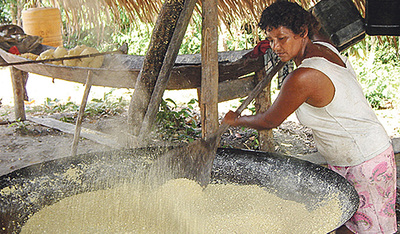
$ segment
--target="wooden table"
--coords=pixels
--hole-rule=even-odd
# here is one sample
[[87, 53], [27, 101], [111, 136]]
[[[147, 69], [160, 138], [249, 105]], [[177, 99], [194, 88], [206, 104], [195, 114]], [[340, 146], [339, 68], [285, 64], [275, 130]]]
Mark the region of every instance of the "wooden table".
[[[25, 115], [22, 90], [23, 86], [22, 77], [24, 73], [33, 73], [58, 79], [85, 84], [87, 79], [88, 72], [93, 73], [92, 85], [119, 88], [128, 88], [133, 89], [145, 56], [114, 54], [105, 56], [104, 62], [102, 68], [90, 68], [62, 66], [44, 63], [34, 64], [17, 65], [12, 68], [12, 78], [15, 85], [14, 90], [14, 97], [16, 109], [16, 118], [25, 119]], [[254, 59], [242, 57], [250, 51], [243, 51], [219, 52], [219, 102], [225, 101], [246, 96], [249, 91], [254, 87], [254, 72], [258, 71], [264, 67], [264, 60], [262, 56]], [[199, 53], [192, 55], [179, 55], [177, 59], [168, 84], [167, 89], [171, 90], [190, 89], [199, 88], [201, 85], [201, 57]], [[0, 55], [7, 63], [29, 61], [28, 59], [12, 54], [0, 49]]]

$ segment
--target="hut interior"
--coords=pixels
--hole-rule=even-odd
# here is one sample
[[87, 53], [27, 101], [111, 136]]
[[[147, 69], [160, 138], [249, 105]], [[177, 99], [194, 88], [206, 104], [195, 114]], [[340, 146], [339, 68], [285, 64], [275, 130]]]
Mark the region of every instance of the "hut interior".
[[[197, 89], [201, 116], [202, 138], [204, 138], [218, 129], [218, 102], [246, 96], [259, 80], [265, 76], [266, 64], [273, 66], [273, 56], [269, 54], [254, 58], [245, 55], [251, 51], [232, 51], [218, 52], [218, 29], [240, 21], [251, 27], [254, 34], [262, 34], [257, 28], [258, 19], [263, 9], [273, 1], [224, 0], [182, 1], [127, 1], [119, 0], [109, 1], [71, 0], [64, 1], [50, 0], [48, 1], [22, 1], [15, 3], [14, 23], [23, 26], [21, 21], [22, 9], [39, 9], [50, 6], [61, 9], [65, 19], [65, 32], [72, 32], [80, 29], [79, 25], [85, 24], [104, 29], [105, 19], [116, 21], [117, 27], [122, 20], [121, 11], [129, 18], [129, 26], [140, 21], [154, 26], [146, 56], [111, 54], [105, 57], [102, 67], [94, 68], [69, 67], [43, 64], [15, 65], [11, 70], [14, 87], [15, 119], [26, 120], [24, 102], [26, 98], [25, 87], [29, 72], [86, 84], [88, 93], [91, 85], [134, 88], [127, 118], [130, 140], [128, 140], [127, 147], [136, 146], [146, 141], [136, 139], [146, 139], [154, 121], [165, 89], [184, 89], [193, 88]], [[322, 1], [308, 0], [298, 0], [297, 2], [314, 13], [321, 22], [323, 31], [341, 51], [365, 37], [365, 21], [368, 11], [365, 1], [359, 0]], [[187, 26], [193, 22], [193, 14], [200, 14], [202, 18], [202, 35], [201, 54], [177, 55]], [[268, 88], [256, 98], [257, 111], [266, 110], [271, 103]], [[261, 150], [272, 150], [271, 131], [263, 131], [259, 133], [261, 140]], [[4, 51], [0, 51], [3, 58], [9, 63], [27, 61]], [[49, 48], [49, 45], [39, 44], [33, 39], [28, 41], [35, 46], [36, 52], [41, 52]], [[338, 16], [352, 14], [334, 22], [332, 15]], [[79, 121], [77, 121], [75, 137], [79, 137]], [[388, 35], [396, 35], [396, 32], [384, 32]], [[254, 43], [262, 37], [256, 36]], [[83, 97], [82, 106], [87, 102]], [[368, 15], [373, 15], [371, 9]], [[367, 29], [369, 20], [370, 16], [367, 20]]]
[[[92, 85], [134, 89], [129, 109], [128, 123], [132, 137], [125, 145], [120, 146], [112, 142], [108, 144], [120, 147], [144, 146], [165, 89], [197, 89], [201, 111], [202, 138], [206, 138], [218, 129], [218, 102], [247, 96], [260, 80], [264, 79], [276, 64], [276, 59], [272, 54], [267, 52], [261, 56], [248, 56], [253, 50], [235, 51], [218, 51], [218, 29], [223, 26], [227, 27], [238, 20], [248, 23], [258, 35], [257, 22], [262, 11], [273, 0], [194, 0], [148, 1], [138, 0], [134, 1], [118, 0], [60, 0], [36, 1], [26, 2], [31, 8], [40, 8], [44, 6], [50, 6], [62, 9], [66, 19], [66, 32], [72, 32], [78, 29], [80, 24], [90, 24], [100, 28], [106, 23], [97, 16], [101, 14], [118, 24], [121, 20], [120, 15], [121, 10], [128, 16], [131, 24], [139, 21], [154, 25], [151, 41], [145, 56], [115, 53], [104, 55], [103, 65], [97, 68], [71, 67], [48, 64], [37, 64], [15, 65], [10, 69], [14, 88], [15, 112], [16, 118], [25, 120], [24, 95], [25, 84], [29, 73], [35, 73], [59, 79], [85, 84], [86, 88], [82, 101], [81, 110], [85, 107], [88, 94]], [[202, 43], [201, 54], [177, 55], [184, 34], [193, 14], [202, 14]], [[343, 41], [338, 38], [337, 43], [338, 48], [343, 49], [362, 39], [365, 35], [364, 21], [367, 12], [365, 0], [342, 0], [335, 3], [351, 4], [356, 10], [356, 17], [350, 17], [353, 21], [347, 24], [359, 26], [362, 21], [362, 27], [350, 28], [352, 35]], [[266, 110], [271, 103], [269, 90], [265, 89], [256, 99], [258, 111]], [[318, 14], [324, 13], [318, 4], [329, 0], [297, 0], [296, 2]], [[6, 63], [30, 61], [0, 49], [0, 55]], [[265, 144], [260, 147], [265, 151], [272, 151], [270, 142], [271, 132], [261, 132], [260, 136]], [[75, 137], [71, 154], [75, 156], [77, 144], [75, 140], [80, 137], [80, 124], [78, 120], [74, 133]], [[34, 48], [41, 52], [54, 47], [41, 44]], [[323, 28], [331, 37], [340, 35]], [[15, 17], [15, 25], [23, 25], [19, 17]], [[224, 164], [229, 161], [228, 157], [222, 160]], [[30, 174], [29, 168], [21, 171]], [[131, 166], [122, 161], [121, 166]], [[76, 160], [76, 156], [64, 160]], [[16, 176], [20, 171], [7, 176]], [[305, 163], [295, 161], [294, 165]], [[315, 170], [325, 170], [322, 166]], [[136, 166], [138, 162], [134, 162], [131, 167]], [[92, 156], [88, 156], [88, 161], [92, 160]], [[254, 161], [258, 163], [259, 159], [255, 157]], [[112, 158], [110, 162], [119, 161]], [[354, 191], [350, 191], [355, 198]], [[359, 203], [352, 201], [352, 205]], [[221, 178], [226, 181], [228, 177]], [[277, 184], [281, 182], [276, 178]], [[101, 168], [99, 175], [103, 172]]]
[[[202, 50], [208, 53], [203, 52], [200, 61], [196, 61], [198, 66], [183, 66], [187, 75], [179, 79], [176, 83], [194, 84], [189, 88], [198, 88], [198, 93], [202, 118], [202, 136], [204, 137], [217, 129], [218, 123], [218, 111], [217, 106], [219, 101], [246, 96], [246, 92], [240, 90], [231, 97], [218, 98], [222, 89], [232, 82], [220, 83], [227, 80], [244, 82], [248, 79], [237, 79], [240, 77], [254, 72], [259, 73], [263, 70], [259, 59], [253, 60], [237, 59], [233, 61], [238, 67], [228, 67], [224, 70], [223, 61], [219, 61], [218, 48], [218, 27], [226, 27], [238, 21], [247, 22], [253, 29], [253, 33], [260, 33], [256, 28], [259, 17], [263, 9], [274, 1], [223, 0], [217, 1], [208, 0], [198, 1], [127, 1], [118, 0], [108, 1], [68, 0], [64, 1], [50, 0], [48, 1], [23, 1], [16, 3], [14, 23], [22, 26], [21, 17], [23, 9], [49, 6], [62, 9], [66, 19], [65, 26], [65, 32], [72, 32], [79, 29], [79, 25], [86, 24], [101, 28], [105, 26], [104, 17], [114, 21], [118, 24], [123, 19], [119, 16], [121, 11], [128, 17], [132, 25], [138, 22], [148, 23], [154, 25], [152, 39], [145, 58], [130, 55], [128, 60], [138, 60], [133, 63], [141, 64], [141, 67], [129, 67], [123, 76], [130, 76], [133, 70], [135, 70], [133, 77], [138, 77], [126, 81], [114, 82], [110, 84], [102, 84], [101, 77], [94, 75], [93, 85], [109, 85], [119, 87], [135, 87], [131, 102], [128, 122], [133, 136], [146, 135], [154, 121], [154, 114], [157, 110], [164, 90], [173, 86], [174, 74], [177, 67], [172, 65], [176, 59], [177, 52], [173, 52], [173, 46], [179, 49], [180, 43], [178, 35], [174, 35], [173, 41], [168, 48], [160, 49], [163, 41], [170, 42], [174, 31], [185, 32], [193, 14], [202, 14]], [[51, 77], [77, 81], [82, 83], [86, 83], [87, 71], [80, 71], [83, 75], [73, 74], [74, 78], [67, 78], [71, 72], [53, 70]], [[361, 17], [365, 16], [366, 9], [365, 1], [358, 0], [350, 1], [360, 13]], [[298, 0], [297, 2], [306, 8], [311, 9], [320, 1], [310, 0]], [[15, 103], [21, 103], [16, 108], [17, 118], [25, 119], [23, 103], [23, 98]], [[32, 72], [32, 70], [20, 66], [21, 72], [13, 69], [14, 77], [27, 76], [24, 72]], [[269, 104], [267, 99], [267, 103], [261, 102], [261, 108], [266, 108]], [[241, 71], [245, 65], [251, 65], [251, 69]], [[135, 101], [140, 97], [148, 101], [142, 102]], [[187, 14], [186, 18], [177, 19], [181, 15]], [[165, 82], [157, 75], [166, 77]], [[151, 105], [149, 105], [154, 90], [155, 90]], [[363, 30], [358, 36], [362, 39]], [[151, 71], [146, 68], [153, 66]], [[99, 18], [99, 13], [105, 16]], [[174, 87], [178, 89], [187, 87]], [[152, 73], [152, 77], [146, 75]], [[221, 74], [227, 72], [232, 74]], [[63, 74], [61, 78], [59, 74]]]

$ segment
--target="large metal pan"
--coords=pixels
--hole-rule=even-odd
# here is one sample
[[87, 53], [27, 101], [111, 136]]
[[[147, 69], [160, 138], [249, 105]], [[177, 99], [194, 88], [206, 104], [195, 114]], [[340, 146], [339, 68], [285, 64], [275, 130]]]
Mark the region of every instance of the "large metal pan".
[[[120, 182], [130, 181], [132, 176], [138, 169], [148, 167], [150, 161], [171, 148], [162, 147], [158, 148], [145, 148], [117, 151], [95, 153], [75, 156], [49, 161], [26, 167], [0, 177], [0, 232], [9, 233], [18, 233], [28, 217], [45, 206], [52, 204], [61, 199], [76, 194], [111, 187]], [[281, 197], [303, 203], [311, 209], [317, 204], [335, 196], [339, 201], [342, 212], [338, 226], [340, 226], [352, 216], [358, 208], [359, 198], [353, 187], [342, 177], [336, 173], [324, 167], [305, 161], [290, 157], [272, 153], [234, 149], [218, 149], [216, 158], [213, 165], [211, 183], [225, 183], [256, 184]], [[69, 170], [75, 170], [74, 179], [70, 178]]]

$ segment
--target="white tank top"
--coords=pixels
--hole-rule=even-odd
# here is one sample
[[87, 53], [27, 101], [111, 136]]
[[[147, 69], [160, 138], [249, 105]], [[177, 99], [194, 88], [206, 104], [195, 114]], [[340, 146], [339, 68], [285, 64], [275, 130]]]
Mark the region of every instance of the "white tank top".
[[380, 154], [390, 146], [390, 139], [367, 101], [357, 80], [356, 75], [350, 63], [347, 58], [342, 56], [331, 44], [322, 42], [314, 42], [327, 47], [339, 55], [347, 67], [343, 67], [329, 61], [322, 57], [314, 57], [305, 59], [298, 68], [310, 68], [315, 69], [325, 74], [332, 82], [335, 88], [333, 100], [329, 104], [324, 107], [315, 107], [307, 103], [303, 103], [296, 111], [297, 117], [302, 124], [312, 129], [315, 142], [319, 152], [326, 160], [330, 165], [339, 166], [352, 166], [360, 164]]

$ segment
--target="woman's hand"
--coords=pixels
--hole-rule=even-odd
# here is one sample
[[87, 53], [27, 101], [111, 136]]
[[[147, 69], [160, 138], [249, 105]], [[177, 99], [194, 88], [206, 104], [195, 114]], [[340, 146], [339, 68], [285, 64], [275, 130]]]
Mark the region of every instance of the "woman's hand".
[[222, 121], [222, 124], [227, 124], [233, 126], [238, 126], [237, 121], [236, 121], [240, 116], [241, 115], [236, 112], [230, 111], [225, 115], [225, 116]]

